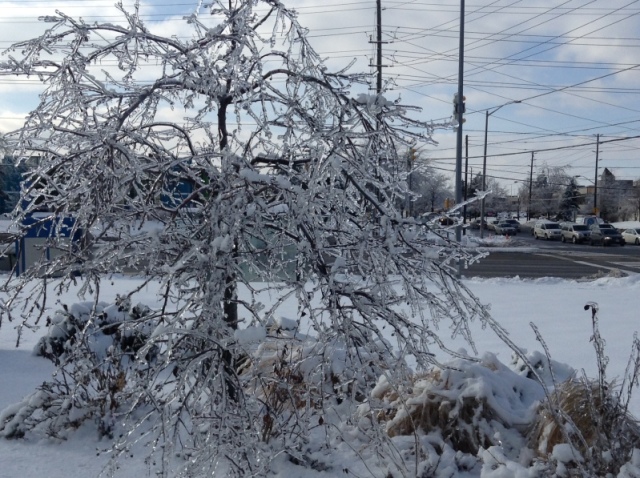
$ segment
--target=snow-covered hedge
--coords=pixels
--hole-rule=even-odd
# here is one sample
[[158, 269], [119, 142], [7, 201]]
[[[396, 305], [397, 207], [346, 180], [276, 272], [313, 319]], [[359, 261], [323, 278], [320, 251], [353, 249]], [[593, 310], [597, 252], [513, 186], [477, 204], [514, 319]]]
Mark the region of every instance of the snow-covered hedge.
[[21, 437], [28, 431], [43, 433], [51, 437], [62, 438], [85, 422], [92, 420], [96, 422], [100, 435], [112, 437], [115, 417], [123, 404], [129, 404], [132, 375], [143, 373], [148, 360], [153, 360], [158, 349], [154, 345], [146, 349], [142, 357], [136, 355], [147, 342], [151, 332], [148, 307], [140, 304], [132, 306], [128, 299], [118, 298], [114, 304], [88, 302], [76, 303], [69, 307], [65, 305], [47, 320], [48, 332], [34, 347], [34, 354], [47, 358], [58, 366], [58, 370], [51, 381], [43, 383], [36, 392], [20, 403], [0, 413], [0, 434], [5, 437]]
[[[323, 343], [298, 331], [297, 321], [277, 317], [267, 324], [236, 330], [234, 345], [244, 358], [236, 366], [243, 401], [262, 418], [254, 423], [256, 437], [277, 456], [285, 456], [288, 467], [302, 466], [335, 477], [343, 463], [352, 463], [351, 473], [357, 474], [361, 465], [373, 460], [391, 476], [479, 476], [490, 478], [509, 476], [638, 476], [640, 427], [627, 412], [618, 387], [605, 381], [604, 368], [598, 381], [580, 377], [575, 370], [538, 352], [515, 351], [510, 364], [504, 364], [490, 352], [477, 359], [461, 350], [453, 360], [393, 382], [387, 378], [406, 365], [391, 354], [370, 354], [366, 348], [338, 342]], [[81, 303], [60, 309], [49, 321], [49, 332], [37, 345], [34, 352], [55, 362], [59, 367], [52, 380], [41, 385], [36, 392], [0, 413], [0, 435], [9, 438], [40, 436], [64, 438], [81, 426], [94, 426], [100, 436], [113, 439], [120, 423], [141, 412], [152, 418], [155, 412], [150, 404], [166, 393], [166, 386], [147, 389], [148, 402], [132, 391], [133, 375], [145, 374], [149, 361], [166, 360], [162, 346], [152, 345], [152, 321], [146, 306], [120, 299], [114, 304]], [[193, 417], [184, 423], [183, 448], [176, 447], [175, 469], [187, 469], [181, 460], [190, 457], [190, 441], [206, 435], [215, 422], [205, 417]], [[600, 343], [595, 320], [593, 342]], [[283, 467], [276, 459], [269, 467]], [[604, 367], [604, 349], [598, 349]]]

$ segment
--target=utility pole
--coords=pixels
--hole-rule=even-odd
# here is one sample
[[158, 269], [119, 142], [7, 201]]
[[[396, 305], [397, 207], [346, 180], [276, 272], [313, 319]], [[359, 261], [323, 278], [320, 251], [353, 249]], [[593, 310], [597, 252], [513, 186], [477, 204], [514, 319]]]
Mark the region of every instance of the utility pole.
[[376, 60], [375, 65], [370, 64], [370, 68], [375, 66], [376, 72], [376, 86], [375, 90], [377, 95], [381, 95], [382, 91], [383, 79], [382, 70], [384, 66], [382, 63], [382, 47], [383, 43], [388, 43], [382, 41], [382, 17], [381, 19], [382, 11], [381, 0], [376, 0], [376, 36], [375, 40], [370, 36], [369, 44], [370, 43], [376, 44]]
[[533, 169], [534, 153], [532, 150], [531, 156], [530, 177], [528, 205], [527, 216], [527, 220], [530, 221], [531, 217], [531, 211], [532, 189], [532, 183]]
[[[469, 151], [468, 144], [468, 135], [465, 135], [465, 158], [464, 181], [464, 186], [463, 199], [466, 203], [468, 195], [468, 155]], [[467, 207], [465, 203], [463, 210], [463, 225], [466, 224], [466, 219]], [[464, 229], [463, 232], [464, 234]]]
[[[462, 156], [463, 124], [464, 120], [463, 115], [465, 108], [465, 99], [463, 93], [464, 61], [464, 26], [465, 0], [460, 0], [460, 22], [459, 45], [458, 78], [458, 88], [456, 96], [456, 109], [458, 126], [457, 129], [456, 154], [455, 185], [455, 198], [456, 204], [460, 204], [462, 200]], [[459, 244], [462, 240], [462, 226], [459, 222], [455, 229], [455, 238]], [[460, 259], [457, 262], [457, 277], [461, 277], [462, 267], [462, 263]]]
[[381, 5], [381, 0], [376, 0], [376, 13], [377, 27], [376, 31], [377, 57], [377, 73], [376, 92], [379, 96], [382, 91], [382, 35], [381, 14], [382, 10]]
[[[458, 125], [457, 130], [456, 153], [455, 197], [456, 204], [462, 203], [462, 186], [461, 182], [463, 130], [462, 126], [463, 122], [464, 104], [463, 87], [464, 65], [464, 25], [465, 1], [461, 0], [460, 15], [459, 57], [458, 68], [458, 82], [457, 101], [456, 108]], [[461, 233], [462, 229], [460, 223], [456, 228], [456, 241], [461, 242]], [[460, 264], [457, 272], [460, 273]]]
[[[382, 36], [381, 13], [382, 13], [381, 0], [376, 0], [376, 38], [374, 41], [370, 36], [370, 43], [376, 43], [376, 49], [376, 94], [377, 96], [376, 101], [380, 101], [380, 96], [382, 92]], [[376, 159], [376, 167], [375, 174], [379, 179], [380, 158]], [[380, 190], [377, 187], [375, 188], [377, 200], [380, 202], [383, 196]], [[376, 130], [380, 130], [381, 118], [381, 114], [378, 114], [376, 120]]]
[[594, 215], [599, 216], [599, 211], [597, 205], [597, 199], [598, 177], [598, 170], [599, 154], [600, 134], [595, 135], [597, 139], [596, 148], [595, 174], [594, 183], [594, 198], [593, 211]]

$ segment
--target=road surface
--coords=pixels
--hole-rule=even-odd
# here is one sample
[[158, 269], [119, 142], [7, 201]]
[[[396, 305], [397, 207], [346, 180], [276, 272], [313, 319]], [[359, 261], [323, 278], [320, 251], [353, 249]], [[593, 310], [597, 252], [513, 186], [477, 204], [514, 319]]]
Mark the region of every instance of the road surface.
[[518, 276], [522, 278], [556, 277], [573, 279], [598, 277], [604, 275], [628, 275], [640, 273], [640, 246], [631, 245], [606, 247], [585, 245], [564, 244], [557, 241], [534, 240], [526, 231], [509, 240], [510, 247], [489, 248], [490, 255], [461, 272], [464, 277], [511, 277]]

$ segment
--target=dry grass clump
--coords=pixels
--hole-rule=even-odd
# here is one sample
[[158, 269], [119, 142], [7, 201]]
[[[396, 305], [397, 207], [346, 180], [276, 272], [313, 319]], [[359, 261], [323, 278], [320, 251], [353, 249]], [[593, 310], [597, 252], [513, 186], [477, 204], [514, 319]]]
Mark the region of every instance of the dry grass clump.
[[295, 339], [285, 339], [279, 340], [271, 339], [262, 343], [254, 353], [246, 356], [244, 361], [238, 368], [238, 374], [245, 385], [244, 392], [253, 396], [263, 405], [261, 431], [261, 437], [264, 442], [269, 442], [271, 438], [277, 436], [290, 424], [302, 418], [301, 411], [304, 415], [304, 409], [310, 411], [318, 408], [321, 402], [321, 383], [315, 384], [303, 367], [305, 355], [304, 345]]
[[[588, 446], [592, 446], [598, 436], [598, 421], [594, 419], [594, 415], [602, 412], [602, 402], [599, 392], [597, 383], [571, 379], [557, 385], [552, 395], [554, 401], [552, 405], [547, 400], [540, 408], [540, 413], [536, 414], [537, 419], [532, 425], [529, 437], [531, 447], [544, 456], [552, 452], [556, 445], [566, 443], [568, 438], [577, 443], [581, 441]], [[565, 420], [570, 421], [575, 428], [572, 432], [564, 424]], [[561, 416], [554, 415], [550, 410], [550, 406], [559, 411]], [[566, 417], [561, 421], [557, 418]], [[584, 445], [581, 452], [585, 452]], [[583, 440], [575, 440], [579, 437]]]
[[[543, 403], [529, 434], [530, 446], [544, 456], [552, 452], [556, 445], [566, 443], [568, 439], [583, 455], [588, 456], [592, 448], [606, 449], [615, 443], [626, 441], [640, 443], [640, 428], [637, 421], [629, 414], [610, 392], [614, 387], [608, 386], [603, 389], [598, 381], [594, 381], [571, 379], [557, 385], [549, 398], [554, 401]], [[550, 412], [550, 407], [558, 411], [557, 416]]]
[[428, 394], [426, 400], [412, 407], [401, 417], [393, 421], [387, 429], [387, 433], [391, 437], [413, 434], [417, 429], [426, 432], [437, 430], [442, 434], [443, 439], [447, 442], [458, 452], [477, 454], [479, 447], [487, 448], [494, 444], [489, 436], [483, 433], [482, 427], [475, 426], [481, 421], [488, 422], [494, 419], [495, 415], [486, 400], [473, 397], [465, 397], [456, 402], [434, 394]]
[[[379, 376], [385, 363], [383, 359], [374, 360], [374, 355], [362, 348], [357, 355], [348, 353], [347, 349], [339, 343], [323, 343], [289, 336], [280, 333], [276, 336], [268, 336], [253, 350], [247, 352], [242, 363], [237, 369], [245, 393], [261, 402], [263, 425], [262, 430], [263, 440], [267, 441], [293, 422], [321, 424], [326, 420], [326, 410], [347, 401], [361, 403], [367, 396], [366, 386]], [[307, 427], [299, 425], [300, 430]]]
[[[640, 444], [640, 424], [628, 411], [633, 392], [637, 386], [640, 378], [640, 339], [634, 334], [631, 353], [622, 379], [619, 386], [607, 379], [608, 358], [605, 351], [605, 342], [599, 331], [598, 303], [588, 302], [583, 308], [591, 313], [593, 335], [589, 339], [595, 349], [598, 372], [596, 379], [574, 377], [554, 385], [553, 389], [548, 391], [528, 435], [530, 445], [539, 455], [542, 461], [557, 465], [566, 476], [567, 470], [575, 469], [581, 476], [615, 476], [631, 461]], [[544, 342], [536, 331], [539, 339], [548, 351]]]
[[278, 409], [284, 406], [291, 409], [300, 408], [305, 406], [309, 388], [304, 375], [300, 367], [303, 356], [303, 349], [301, 345], [289, 340], [279, 341], [265, 341], [254, 355], [246, 358], [238, 370], [239, 375], [245, 379], [246, 386], [245, 390], [273, 408]]
[[[436, 368], [425, 374], [413, 377], [411, 383], [401, 388], [392, 386], [382, 379], [371, 396], [383, 403], [375, 416], [378, 421], [385, 421], [387, 425], [387, 434], [392, 437], [423, 433], [437, 432], [447, 444], [457, 451], [474, 454], [481, 448], [487, 448], [497, 444], [496, 431], [512, 429], [514, 434], [520, 434], [521, 422], [510, 419], [518, 413], [513, 411], [517, 409], [525, 415], [529, 414], [526, 403], [520, 402], [519, 380], [527, 380], [487, 359], [480, 362], [460, 359], [453, 364], [456, 368]], [[498, 384], [502, 384], [506, 377], [516, 381], [513, 389], [497, 390]]]

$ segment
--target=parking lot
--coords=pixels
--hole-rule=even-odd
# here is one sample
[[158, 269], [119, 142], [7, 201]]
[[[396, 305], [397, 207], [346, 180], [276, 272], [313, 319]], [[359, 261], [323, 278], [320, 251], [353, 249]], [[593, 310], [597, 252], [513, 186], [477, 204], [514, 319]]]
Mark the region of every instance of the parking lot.
[[[542, 277], [587, 278], [605, 275], [631, 275], [640, 273], [640, 246], [634, 244], [618, 245], [591, 245], [587, 242], [580, 243], [562, 242], [558, 239], [553, 240], [535, 239], [528, 224], [522, 224], [520, 232], [513, 236], [506, 237], [497, 235], [492, 231], [484, 231], [485, 244], [491, 252], [489, 256], [462, 273], [467, 276], [492, 277], [517, 277], [538, 278]], [[465, 234], [479, 237], [479, 229], [467, 229]]]
[[[607, 250], [610, 249], [624, 249], [624, 246], [629, 246], [627, 253], [633, 255], [640, 255], [640, 237], [636, 238], [626, 234], [625, 243], [623, 247], [616, 243], [612, 244], [599, 242], [592, 246], [588, 237], [582, 237], [576, 241], [572, 241], [570, 232], [565, 232], [565, 241], [561, 241], [562, 235], [559, 231], [551, 231], [554, 233], [546, 234], [544, 230], [538, 230], [538, 240], [533, 236], [533, 227], [536, 221], [530, 221], [520, 223], [520, 231], [514, 234], [510, 233], [507, 239], [515, 246], [520, 246], [535, 247], [544, 249], [551, 248], [558, 250], [576, 251], [577, 250], [588, 250], [594, 247]], [[489, 241], [503, 236], [490, 229], [484, 231], [484, 238]], [[469, 227], [466, 227], [465, 234], [480, 237], [480, 230]], [[622, 231], [633, 228], [622, 227], [618, 230]], [[621, 250], [617, 252], [626, 253]], [[618, 229], [617, 225], [613, 225]]]

